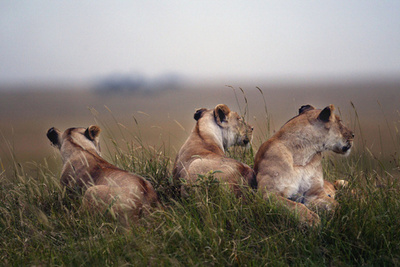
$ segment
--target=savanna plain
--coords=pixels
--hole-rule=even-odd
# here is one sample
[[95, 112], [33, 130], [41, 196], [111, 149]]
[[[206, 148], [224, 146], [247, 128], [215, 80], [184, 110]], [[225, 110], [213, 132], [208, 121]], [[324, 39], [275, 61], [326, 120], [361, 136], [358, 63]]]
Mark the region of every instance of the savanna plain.
[[[0, 91], [0, 265], [93, 266], [148, 265], [152, 266], [233, 265], [256, 266], [266, 265], [349, 266], [400, 266], [400, 148], [400, 80], [360, 80], [347, 81], [251, 84], [197, 83], [161, 91], [126, 93], [99, 92], [87, 87], [62, 86], [66, 88], [39, 87], [32, 89], [10, 87]], [[195, 124], [193, 115], [196, 108], [213, 108], [222, 102], [244, 117], [255, 128], [251, 149], [231, 148], [226, 154], [252, 166], [257, 148], [288, 120], [296, 115], [300, 106], [310, 104], [321, 109], [333, 103], [344, 123], [356, 133], [354, 147], [348, 158], [326, 153], [323, 161], [325, 180], [346, 179], [350, 184], [338, 192], [337, 199], [341, 207], [333, 212], [321, 214], [321, 225], [317, 227], [300, 227], [296, 217], [270, 202], [265, 200], [255, 191], [240, 199], [225, 190], [211, 177], [207, 177], [183, 199], [174, 195], [171, 172], [176, 154]], [[101, 127], [102, 157], [121, 168], [141, 175], [152, 183], [164, 207], [126, 229], [107, 214], [92, 215], [79, 208], [82, 199], [70, 197], [60, 185], [59, 180], [62, 164], [59, 152], [51, 146], [46, 136], [47, 130], [53, 126], [61, 130], [74, 126], [87, 127], [95, 124]]]

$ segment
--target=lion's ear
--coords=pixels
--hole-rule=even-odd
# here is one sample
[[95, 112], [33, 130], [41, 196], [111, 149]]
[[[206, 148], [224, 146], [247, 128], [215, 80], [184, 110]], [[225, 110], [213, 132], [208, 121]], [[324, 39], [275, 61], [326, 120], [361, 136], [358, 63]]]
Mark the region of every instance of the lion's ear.
[[216, 106], [214, 110], [214, 116], [216, 120], [217, 124], [222, 124], [222, 123], [227, 121], [227, 117], [229, 114], [230, 113], [230, 109], [224, 104], [220, 104]]
[[48, 130], [46, 136], [47, 134], [48, 139], [52, 142], [53, 145], [59, 148], [60, 148], [61, 144], [60, 140], [60, 136], [61, 132], [57, 129], [53, 127]]
[[334, 106], [331, 104], [322, 110], [318, 117], [318, 119], [324, 122], [329, 122], [333, 116]]
[[208, 109], [204, 108], [201, 108], [196, 110], [194, 116], [194, 118], [197, 122], [203, 115], [203, 113]]
[[93, 125], [91, 126], [90, 126], [86, 129], [84, 134], [86, 137], [87, 138], [92, 141], [99, 136], [101, 130], [99, 126]]
[[304, 105], [300, 107], [299, 111], [299, 115], [306, 111], [315, 109], [312, 105], [306, 104], [308, 105]]

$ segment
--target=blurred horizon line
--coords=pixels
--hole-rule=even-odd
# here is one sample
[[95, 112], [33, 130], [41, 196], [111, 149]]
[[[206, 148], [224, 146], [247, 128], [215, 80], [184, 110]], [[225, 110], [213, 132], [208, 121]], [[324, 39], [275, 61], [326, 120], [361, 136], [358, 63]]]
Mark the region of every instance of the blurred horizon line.
[[284, 85], [328, 83], [326, 84], [345, 83], [366, 83], [370, 82], [377, 83], [400, 83], [400, 73], [373, 74], [325, 75], [257, 75], [252, 76], [246, 75], [239, 76], [235, 75], [216, 76], [212, 77], [208, 75], [188, 75], [175, 72], [167, 72], [160, 75], [151, 76], [138, 72], [109, 72], [111, 73], [88, 78], [76, 78], [72, 79], [66, 78], [42, 79], [38, 78], [8, 81], [0, 81], [0, 91], [38, 89], [38, 87], [43, 87], [55, 89], [93, 89], [103, 82], [112, 80], [119, 82], [128, 80], [141, 82], [156, 85], [153, 87], [158, 87], [164, 84], [169, 84], [173, 83], [173, 86], [192, 85], [199, 83], [204, 84], [213, 84], [224, 83], [224, 85], [229, 85], [234, 86], [239, 83], [244, 84], [252, 83], [253, 84], [277, 84]]

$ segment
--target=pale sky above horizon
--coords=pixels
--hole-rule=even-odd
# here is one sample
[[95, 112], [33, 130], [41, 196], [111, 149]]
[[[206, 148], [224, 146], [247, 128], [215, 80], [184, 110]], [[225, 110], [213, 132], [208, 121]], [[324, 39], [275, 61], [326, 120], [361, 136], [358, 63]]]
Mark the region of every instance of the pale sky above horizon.
[[398, 77], [400, 73], [400, 1], [236, 1], [158, 1], [154, 0], [140, 1], [98, 1], [0, 0], [0, 83], [69, 80], [81, 81], [115, 73], [125, 74], [138, 73], [151, 77], [172, 73], [193, 77], [250, 77], [277, 78], [308, 77], [312, 78], [325, 77], [386, 75]]

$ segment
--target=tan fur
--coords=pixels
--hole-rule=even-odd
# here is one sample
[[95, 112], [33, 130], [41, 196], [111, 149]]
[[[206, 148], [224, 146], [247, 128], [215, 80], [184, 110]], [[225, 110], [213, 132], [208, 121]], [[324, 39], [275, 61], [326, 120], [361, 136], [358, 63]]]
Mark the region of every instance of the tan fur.
[[100, 212], [104, 214], [107, 210], [123, 224], [127, 224], [138, 219], [143, 212], [148, 212], [149, 208], [158, 204], [158, 197], [151, 184], [142, 177], [122, 170], [104, 160], [100, 155], [99, 137], [100, 129], [98, 126], [91, 126], [87, 128], [69, 128], [63, 134], [58, 130], [54, 128], [49, 129], [47, 135], [50, 140], [60, 151], [64, 163], [61, 176], [61, 184], [71, 190], [81, 192], [84, 194], [82, 206], [89, 211]]
[[[173, 172], [174, 178], [177, 183], [181, 179], [190, 184], [195, 183], [199, 174], [203, 175], [213, 171], [221, 171], [213, 175], [218, 180], [229, 185], [236, 195], [240, 195], [240, 185], [252, 185], [256, 182], [253, 170], [247, 165], [230, 158], [226, 157], [224, 153], [227, 148], [234, 145], [247, 146], [251, 140], [253, 128], [243, 121], [243, 120], [237, 113], [232, 111], [224, 104], [219, 104], [212, 111], [204, 108], [197, 110], [194, 117], [197, 122], [190, 135], [178, 153], [175, 162]], [[185, 194], [183, 185], [180, 190]]]
[[324, 180], [324, 189], [327, 195], [332, 198], [335, 199], [336, 195], [336, 191], [343, 188], [347, 187], [348, 183], [347, 181], [343, 180], [337, 180], [332, 184], [331, 182]]
[[277, 195], [279, 202], [294, 211], [298, 212], [300, 220], [311, 225], [320, 223], [318, 215], [307, 208], [331, 210], [339, 204], [334, 200], [335, 190], [332, 184], [323, 180], [323, 174], [321, 162], [323, 152], [329, 150], [341, 154], [348, 154], [352, 145], [354, 136], [352, 132], [340, 122], [340, 118], [333, 113], [334, 109], [333, 104], [322, 110], [317, 110], [308, 105], [300, 108], [300, 114], [289, 121], [275, 134], [267, 141], [262, 144], [256, 155], [254, 168], [257, 178], [258, 188], [267, 199], [272, 193]]

